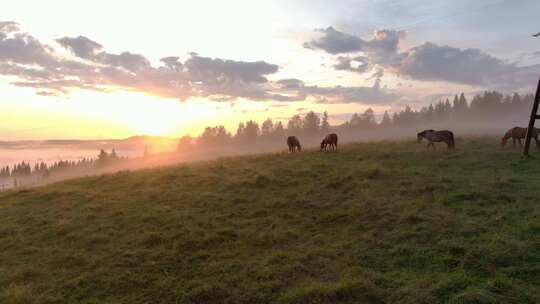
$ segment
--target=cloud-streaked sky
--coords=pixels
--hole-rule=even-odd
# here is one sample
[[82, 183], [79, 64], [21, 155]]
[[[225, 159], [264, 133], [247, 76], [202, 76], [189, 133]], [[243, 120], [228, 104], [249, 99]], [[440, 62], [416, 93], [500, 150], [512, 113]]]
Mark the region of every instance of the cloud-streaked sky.
[[142, 133], [173, 136], [198, 133], [206, 125], [223, 124], [232, 131], [241, 120], [289, 117], [306, 108], [319, 112], [328, 111], [336, 119], [372, 107], [376, 113], [398, 110], [406, 104], [418, 107], [432, 101], [432, 97], [460, 92], [471, 93], [494, 88], [504, 92], [531, 91], [540, 73], [540, 41], [530, 36], [540, 30], [534, 14], [540, 10], [540, 2], [531, 0], [435, 1], [422, 0], [264, 1], [96, 1], [84, 3], [76, 1], [38, 1], [18, 0], [3, 8], [0, 14], [0, 102], [4, 118], [0, 123], [0, 139], [54, 138], [120, 138]]

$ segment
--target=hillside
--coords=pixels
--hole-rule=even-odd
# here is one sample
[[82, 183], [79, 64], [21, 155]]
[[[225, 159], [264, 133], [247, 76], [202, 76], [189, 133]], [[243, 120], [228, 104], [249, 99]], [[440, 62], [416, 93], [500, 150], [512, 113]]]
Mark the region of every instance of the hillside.
[[458, 139], [456, 152], [448, 152], [440, 144], [434, 152], [415, 142], [381, 142], [344, 145], [339, 153], [318, 153], [310, 150], [299, 154], [270, 154], [221, 159], [214, 161], [84, 178], [16, 192], [0, 193], [0, 303], [412, 303], [536, 303], [540, 296], [540, 204], [540, 164], [536, 150], [529, 159], [522, 159], [517, 149], [500, 149], [496, 138]]

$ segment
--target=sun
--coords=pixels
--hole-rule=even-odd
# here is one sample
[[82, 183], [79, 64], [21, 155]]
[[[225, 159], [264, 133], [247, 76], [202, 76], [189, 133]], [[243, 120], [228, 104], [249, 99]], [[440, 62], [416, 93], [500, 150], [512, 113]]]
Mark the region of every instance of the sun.
[[167, 136], [172, 135], [172, 131], [174, 126], [174, 121], [168, 121], [157, 116], [150, 116], [143, 119], [132, 122], [132, 126], [138, 134], [144, 135], [161, 136]]

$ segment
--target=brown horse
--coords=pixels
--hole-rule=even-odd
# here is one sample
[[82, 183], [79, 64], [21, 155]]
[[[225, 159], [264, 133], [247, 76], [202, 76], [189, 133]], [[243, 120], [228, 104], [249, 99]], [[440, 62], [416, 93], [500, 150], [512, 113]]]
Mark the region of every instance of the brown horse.
[[434, 142], [445, 142], [447, 145], [449, 150], [455, 148], [454, 136], [452, 132], [447, 130], [436, 131], [434, 130], [424, 130], [424, 131], [417, 133], [417, 139], [419, 143], [424, 137], [428, 142], [427, 147], [435, 148]]
[[299, 152], [301, 151], [301, 146], [299, 140], [294, 136], [289, 136], [287, 139], [287, 144], [289, 148], [289, 151], [290, 153]]
[[322, 140], [321, 145], [321, 151], [325, 151], [327, 150], [327, 146], [330, 145], [331, 150], [337, 152], [338, 144], [338, 138], [337, 134], [333, 133], [332, 133], [330, 134], [329, 134]]
[[[522, 139], [526, 138], [527, 128], [519, 127], [513, 127], [507, 131], [501, 139], [501, 146], [504, 147], [509, 139], [512, 138], [514, 148], [516, 145], [516, 141], [519, 142], [520, 146], [522, 146], [521, 138]], [[538, 138], [540, 134], [540, 129], [534, 127], [533, 131], [532, 136], [535, 140], [537, 144], [537, 146], [540, 150], [540, 143], [538, 139]]]

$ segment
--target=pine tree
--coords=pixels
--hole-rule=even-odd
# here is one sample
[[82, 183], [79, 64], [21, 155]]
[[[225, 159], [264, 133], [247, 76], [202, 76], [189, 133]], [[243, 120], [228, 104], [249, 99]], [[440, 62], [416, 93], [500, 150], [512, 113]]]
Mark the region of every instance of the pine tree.
[[271, 136], [274, 130], [274, 124], [272, 120], [273, 119], [268, 118], [262, 123], [261, 128], [261, 135], [267, 137]]
[[114, 148], [113, 148], [111, 152], [109, 157], [111, 158], [109, 159], [116, 160], [118, 159], [118, 156]]
[[259, 124], [252, 120], [249, 120], [251, 121], [246, 122], [245, 129], [244, 131], [247, 142], [251, 143], [255, 142], [260, 134]]
[[279, 121], [275, 124], [273, 132], [273, 138], [277, 139], [281, 139], [281, 138], [285, 137], [285, 131], [283, 125], [281, 121]]
[[369, 108], [365, 110], [365, 111], [361, 116], [362, 126], [365, 128], [371, 128], [375, 126], [376, 125], [376, 121], [375, 117], [374, 112], [371, 108]]
[[300, 132], [302, 129], [302, 120], [300, 116], [301, 115], [294, 115], [288, 122], [287, 127], [287, 131], [289, 135], [293, 135]]
[[328, 133], [330, 130], [330, 126], [328, 120], [328, 113], [325, 111], [323, 114], [323, 116], [321, 124], [321, 130], [323, 133], [324, 134]]
[[316, 114], [312, 111], [311, 111], [305, 115], [303, 122], [303, 129], [307, 135], [314, 135], [319, 133], [320, 123], [320, 119], [317, 114]]
[[392, 121], [388, 112], [386, 111], [385, 111], [382, 117], [380, 124], [380, 126], [386, 128], [391, 126], [392, 125]]

